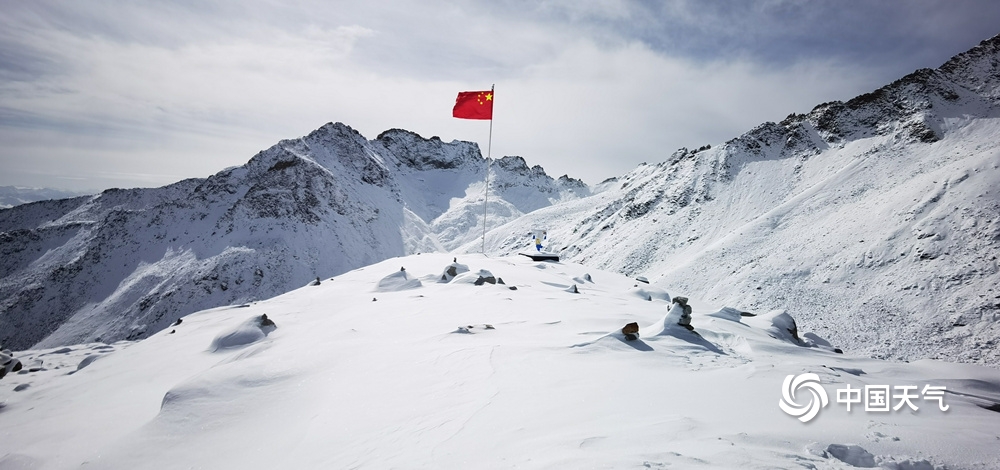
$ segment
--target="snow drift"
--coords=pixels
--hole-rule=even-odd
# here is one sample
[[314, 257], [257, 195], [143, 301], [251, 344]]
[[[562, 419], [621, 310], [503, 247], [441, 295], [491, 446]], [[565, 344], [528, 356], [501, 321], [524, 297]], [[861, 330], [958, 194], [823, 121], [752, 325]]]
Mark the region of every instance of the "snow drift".
[[[988, 408], [1000, 402], [1000, 379], [993, 368], [926, 360], [913, 363], [890, 362], [793, 344], [747, 322], [737, 313], [692, 301], [691, 330], [675, 325], [667, 300], [646, 300], [632, 295], [633, 279], [573, 263], [536, 263], [519, 256], [503, 258], [466, 255], [424, 254], [392, 259], [241, 308], [219, 308], [190, 314], [179, 324], [140, 341], [25, 351], [17, 355], [26, 368], [0, 380], [0, 419], [5, 433], [0, 442], [0, 468], [65, 469], [270, 468], [706, 468], [832, 468], [877, 464], [884, 468], [999, 468], [996, 444], [1000, 414]], [[858, 404], [850, 413], [837, 399], [837, 388], [922, 385], [947, 386], [945, 413], [932, 401], [914, 399], [919, 411], [864, 412]], [[813, 373], [831, 398], [807, 425], [779, 408], [786, 376]], [[457, 262], [469, 267], [466, 273], [489, 274], [507, 283], [426, 282], [415, 288], [372, 293], [386, 276], [400, 277], [400, 266], [415, 279], [438, 279], [442, 266]], [[632, 321], [640, 325], [640, 339], [631, 342], [609, 333]], [[257, 322], [265, 313], [278, 327], [263, 335]], [[593, 279], [572, 295], [564, 288], [587, 276]], [[223, 337], [228, 347], [205, 350]]]

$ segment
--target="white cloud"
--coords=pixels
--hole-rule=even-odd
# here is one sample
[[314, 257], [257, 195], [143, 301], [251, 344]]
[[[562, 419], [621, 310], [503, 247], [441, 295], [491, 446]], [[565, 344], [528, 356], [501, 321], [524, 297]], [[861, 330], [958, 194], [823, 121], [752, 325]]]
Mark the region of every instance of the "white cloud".
[[637, 43], [614, 49], [607, 49], [582, 41], [567, 48], [563, 56], [552, 62], [531, 68], [525, 75], [498, 88], [495, 113], [497, 136], [493, 148], [503, 154], [518, 154], [558, 174], [566, 173], [593, 182], [624, 173], [642, 161], [658, 162], [681, 146], [696, 147], [706, 144], [717, 144], [734, 137], [767, 120], [779, 120], [792, 112], [806, 112], [815, 104], [832, 99], [849, 99], [862, 77], [836, 63], [814, 62], [780, 70], [767, 70], [746, 62], [720, 62], [700, 63], [664, 57]]
[[[485, 152], [489, 127], [485, 123], [454, 120], [449, 113], [457, 92], [498, 85], [492, 156], [518, 155], [556, 175], [566, 173], [593, 182], [623, 173], [642, 161], [659, 161], [678, 147], [721, 143], [766, 120], [777, 120], [825, 101], [848, 98], [873, 89], [902, 74], [888, 75], [890, 68], [853, 63], [842, 55], [802, 59], [809, 45], [784, 45], [795, 50], [788, 61], [763, 60], [753, 50], [715, 55], [711, 49], [733, 38], [715, 38], [732, 18], [713, 16], [713, 3], [674, 2], [658, 9], [627, 1], [578, 2], [299, 2], [290, 7], [264, 2], [240, 4], [239, 8], [212, 2], [185, 4], [134, 3], [124, 7], [115, 3], [55, 4], [41, 1], [15, 4], [6, 19], [0, 19], [0, 76], [0, 175], [0, 184], [65, 185], [45, 178], [90, 176], [78, 186], [167, 184], [181, 177], [205, 176], [245, 160], [281, 139], [300, 136], [329, 121], [342, 121], [371, 138], [387, 128], [403, 127], [426, 136], [479, 141]], [[757, 17], [793, 4], [765, 2], [746, 10]], [[753, 35], [781, 40], [783, 32], [774, 29]], [[797, 24], [791, 37], [798, 38], [810, 25]], [[740, 22], [732, 28], [748, 32], [755, 26]], [[117, 178], [122, 174], [143, 174], [131, 181]], [[815, 23], [824, 15], [808, 15]]]

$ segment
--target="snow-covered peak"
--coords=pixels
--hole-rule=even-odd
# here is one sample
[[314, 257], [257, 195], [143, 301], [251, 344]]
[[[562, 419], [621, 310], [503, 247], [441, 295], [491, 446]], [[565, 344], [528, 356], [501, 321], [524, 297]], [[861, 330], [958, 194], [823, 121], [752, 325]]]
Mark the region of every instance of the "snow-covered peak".
[[453, 169], [481, 165], [483, 161], [478, 145], [472, 142], [456, 141], [445, 143], [437, 136], [426, 139], [415, 133], [400, 129], [390, 129], [380, 134], [373, 142], [384, 148], [404, 164], [417, 170], [444, 169]]
[[556, 179], [559, 186], [569, 191], [578, 192], [582, 195], [587, 194], [590, 192], [589, 186], [585, 182], [580, 179], [573, 178], [565, 174]]
[[1000, 98], [1000, 62], [996, 61], [1000, 53], [1000, 34], [991, 38], [983, 41], [978, 45], [966, 52], [957, 55], [937, 69], [955, 83], [983, 97]]
[[997, 59], [1000, 54], [1000, 34], [965, 52], [955, 56], [937, 69], [920, 69], [872, 92], [861, 95], [846, 102], [830, 102], [819, 105], [806, 115], [792, 114], [780, 124], [793, 135], [809, 133], [807, 127], [814, 128], [823, 141], [831, 143], [879, 135], [898, 134], [907, 139], [913, 139], [928, 143], [940, 140], [945, 119], [968, 113], [985, 117], [996, 115], [1000, 97], [1000, 66]]
[[[40, 203], [0, 211], [0, 238], [4, 252], [0, 275], [0, 344], [16, 348], [65, 345], [83, 341], [109, 341], [146, 337], [191, 311], [273, 296], [321, 277], [334, 275], [393, 256], [446, 250], [480, 235], [487, 163], [473, 142], [445, 142], [401, 130], [391, 130], [370, 141], [344, 123], [329, 123], [301, 138], [284, 140], [252, 157], [245, 165], [226, 169], [204, 179], [190, 179], [157, 189], [110, 189], [96, 196]], [[565, 186], [548, 177], [538, 166], [526, 172], [523, 160], [512, 168], [497, 164], [492, 170], [489, 219], [493, 227], [538, 208], [586, 195], [586, 185]]]

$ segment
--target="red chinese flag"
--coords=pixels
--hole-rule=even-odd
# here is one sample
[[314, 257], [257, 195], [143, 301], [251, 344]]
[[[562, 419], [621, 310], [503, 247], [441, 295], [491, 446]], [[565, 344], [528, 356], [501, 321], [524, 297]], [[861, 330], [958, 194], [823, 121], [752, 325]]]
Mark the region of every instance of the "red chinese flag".
[[459, 92], [453, 111], [453, 117], [465, 119], [492, 120], [493, 107], [493, 90], [481, 91]]

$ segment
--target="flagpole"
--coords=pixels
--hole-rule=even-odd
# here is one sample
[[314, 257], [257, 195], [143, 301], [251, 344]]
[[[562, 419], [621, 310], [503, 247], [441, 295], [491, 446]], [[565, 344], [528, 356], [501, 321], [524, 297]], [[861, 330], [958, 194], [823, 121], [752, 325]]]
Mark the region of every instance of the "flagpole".
[[[485, 256], [485, 240], [487, 225], [487, 209], [489, 185], [489, 177], [491, 152], [492, 130], [493, 117], [491, 112], [487, 159], [486, 178], [486, 184], [484, 200], [484, 217], [482, 249], [482, 252]], [[494, 94], [495, 84], [491, 85], [491, 94]]]

